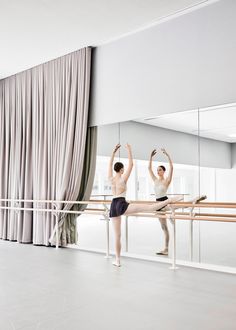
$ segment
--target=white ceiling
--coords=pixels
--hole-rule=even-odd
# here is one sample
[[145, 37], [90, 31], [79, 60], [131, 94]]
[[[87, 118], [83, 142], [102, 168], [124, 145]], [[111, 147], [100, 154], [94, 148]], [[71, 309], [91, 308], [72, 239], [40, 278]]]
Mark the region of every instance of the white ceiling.
[[154, 118], [145, 118], [135, 121], [151, 125], [161, 127], [190, 134], [198, 135], [198, 127], [199, 129], [200, 136], [217, 140], [232, 143], [236, 143], [236, 104], [229, 104], [231, 105], [226, 105], [203, 109], [200, 109], [199, 116], [197, 110], [187, 111], [172, 114], [164, 115], [159, 116]]
[[155, 24], [157, 21], [175, 13], [191, 8], [198, 4], [206, 5], [214, 0], [118, 0], [26, 0], [0, 0], [0, 79], [32, 67], [39, 64], [71, 52], [86, 46], [96, 46], [101, 44]]

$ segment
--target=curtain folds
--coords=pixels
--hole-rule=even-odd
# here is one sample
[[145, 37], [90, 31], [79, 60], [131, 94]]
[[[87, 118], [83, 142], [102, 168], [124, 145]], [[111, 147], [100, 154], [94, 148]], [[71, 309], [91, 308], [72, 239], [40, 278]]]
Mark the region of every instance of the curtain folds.
[[[90, 193], [94, 174], [95, 158], [91, 151], [93, 146], [96, 155], [96, 128], [88, 128], [91, 55], [91, 48], [85, 48], [75, 52], [0, 81], [0, 175], [1, 179], [0, 190], [0, 198], [15, 198], [41, 200], [77, 200]], [[49, 239], [53, 234], [56, 219], [49, 213], [24, 211], [17, 214], [13, 211], [0, 210], [0, 238], [22, 242], [43, 245], [49, 245]], [[62, 245], [75, 241], [75, 219], [71, 217], [62, 218], [60, 225]], [[50, 205], [34, 203], [34, 206], [44, 208]], [[32, 207], [32, 203], [20, 203], [21, 206]], [[69, 206], [61, 204], [59, 208], [66, 208]]]
[[[88, 128], [86, 143], [86, 148], [84, 157], [83, 170], [82, 176], [79, 193], [75, 200], [81, 201], [82, 200], [89, 200], [91, 193], [93, 185], [94, 177], [95, 173], [97, 148], [97, 126]], [[75, 214], [60, 215], [59, 228], [60, 245], [65, 246], [68, 244], [73, 244], [77, 242], [76, 218], [79, 216]], [[59, 208], [66, 210], [73, 210], [77, 211], [82, 210], [87, 206], [77, 204], [73, 205], [69, 204], [64, 204], [64, 206]], [[54, 230], [50, 239], [51, 244], [54, 245], [56, 244], [55, 230]]]

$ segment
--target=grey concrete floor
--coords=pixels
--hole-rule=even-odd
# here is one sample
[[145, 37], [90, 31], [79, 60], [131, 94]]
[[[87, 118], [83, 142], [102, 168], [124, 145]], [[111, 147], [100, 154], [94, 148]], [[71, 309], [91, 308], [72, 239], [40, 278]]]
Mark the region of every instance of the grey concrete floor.
[[123, 259], [123, 267], [115, 268], [111, 263], [111, 259], [105, 259], [102, 255], [70, 249], [59, 249], [33, 246], [4, 241], [0, 241], [0, 330], [104, 330], [108, 329], [141, 330], [167, 330], [171, 329], [190, 330], [200, 329], [215, 330], [219, 329], [226, 330], [236, 329], [236, 277], [232, 275], [182, 267], [176, 271], [168, 270], [168, 265], [129, 259]]

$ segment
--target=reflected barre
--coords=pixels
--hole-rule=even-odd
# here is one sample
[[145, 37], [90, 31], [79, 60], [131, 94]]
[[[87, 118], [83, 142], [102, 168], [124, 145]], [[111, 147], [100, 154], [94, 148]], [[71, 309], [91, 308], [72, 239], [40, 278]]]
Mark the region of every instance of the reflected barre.
[[[172, 207], [172, 209], [167, 211], [147, 212], [140, 212], [129, 216], [141, 217], [156, 218], [163, 219], [167, 219], [171, 220], [172, 224], [173, 241], [172, 248], [172, 264], [171, 269], [177, 269], [176, 264], [176, 221], [183, 220], [190, 221], [190, 258], [192, 262], [193, 256], [193, 221], [202, 221], [223, 222], [227, 222], [231, 223], [236, 222], [236, 214], [212, 213], [208, 213], [194, 212], [194, 209], [205, 208], [209, 208], [216, 209], [220, 208], [227, 209], [234, 209], [236, 212], [236, 203], [212, 202], [200, 202], [195, 204], [188, 202], [181, 202], [183, 201], [168, 205]], [[126, 222], [125, 226], [126, 234], [126, 252], [128, 252], [128, 216], [126, 216]], [[131, 201], [137, 203], [144, 203], [146, 202], [140, 201]], [[185, 209], [185, 211], [180, 212], [175, 209]]]
[[[97, 215], [102, 216], [106, 223], [107, 236], [106, 257], [109, 257], [110, 253], [109, 214], [109, 206], [112, 200], [100, 200], [78, 201], [50, 200], [13, 199], [0, 199], [0, 210], [23, 211], [41, 212], [50, 213], [55, 217], [55, 227], [52, 236], [56, 233], [56, 247], [59, 248], [59, 218], [60, 214]], [[126, 216], [126, 251], [128, 251], [128, 219], [130, 216], [146, 218], [162, 218], [171, 220], [173, 227], [173, 238], [172, 269], [176, 269], [176, 221], [181, 220], [191, 221], [191, 234], [193, 221], [204, 221], [227, 222], [236, 222], [236, 214], [212, 213], [203, 213], [198, 210], [203, 208], [214, 209], [231, 209], [236, 211], [236, 203], [212, 202], [200, 202], [195, 204], [188, 202], [184, 202], [180, 201], [169, 205], [171, 209], [164, 211], [165, 210], [154, 212], [139, 212]], [[78, 211], [62, 208], [62, 204], [66, 206], [71, 204], [76, 205], [86, 205], [86, 209]], [[129, 203], [144, 204], [153, 204], [153, 201], [129, 201]], [[28, 203], [36, 204], [38, 207], [24, 207], [19, 204]], [[190, 248], [191, 258], [192, 260], [192, 234], [191, 237]], [[48, 207], [40, 207], [40, 204], [47, 204]], [[178, 209], [183, 209], [184, 207], [185, 211], [179, 212]], [[96, 205], [97, 208], [91, 208], [91, 205]], [[3, 205], [1, 204], [14, 204], [12, 205]], [[196, 208], [199, 212], [194, 212]]]

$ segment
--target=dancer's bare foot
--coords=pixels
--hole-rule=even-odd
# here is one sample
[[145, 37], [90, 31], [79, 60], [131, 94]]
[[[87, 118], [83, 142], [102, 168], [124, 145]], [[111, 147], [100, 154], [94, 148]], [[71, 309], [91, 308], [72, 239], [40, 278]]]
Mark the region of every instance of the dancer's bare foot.
[[168, 248], [166, 248], [163, 250], [155, 253], [158, 255], [166, 255], [164, 256], [168, 255]]
[[208, 198], [207, 197], [206, 195], [201, 195], [197, 197], [192, 201], [193, 205], [190, 209], [190, 212], [193, 212], [194, 208], [195, 207], [198, 202], [199, 204], [199, 202], [204, 200]]
[[121, 264], [119, 259], [117, 259], [113, 262], [112, 263], [113, 265], [117, 267], [121, 267]]

